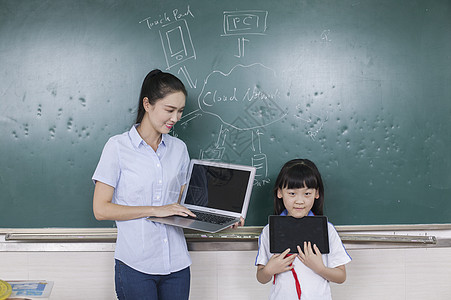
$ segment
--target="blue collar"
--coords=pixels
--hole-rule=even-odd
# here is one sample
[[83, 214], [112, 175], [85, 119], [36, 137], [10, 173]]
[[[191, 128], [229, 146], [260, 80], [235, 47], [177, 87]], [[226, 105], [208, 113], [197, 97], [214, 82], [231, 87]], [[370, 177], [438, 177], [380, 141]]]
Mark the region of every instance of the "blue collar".
[[[287, 209], [286, 209], [279, 215], [282, 216], [287, 216]], [[313, 212], [311, 211], [309, 211], [308, 216], [314, 216]]]

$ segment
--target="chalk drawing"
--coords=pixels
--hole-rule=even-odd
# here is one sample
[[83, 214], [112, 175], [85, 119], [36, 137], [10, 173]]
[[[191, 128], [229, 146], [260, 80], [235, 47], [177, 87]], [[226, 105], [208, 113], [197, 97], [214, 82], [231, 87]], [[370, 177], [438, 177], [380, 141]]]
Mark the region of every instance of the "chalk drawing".
[[[251, 147], [252, 143], [252, 136], [250, 130], [238, 130], [235, 128], [230, 128], [229, 137], [226, 141], [228, 148], [232, 150], [236, 155], [240, 156]], [[233, 124], [237, 126], [243, 127], [244, 121], [242, 118], [238, 117]]]
[[186, 67], [187, 66], [182, 66], [184, 67], [180, 67], [179, 71], [178, 69], [178, 73], [179, 75], [181, 71], [182, 72], [186, 79], [188, 83], [191, 88], [197, 88], [197, 78], [194, 83], [190, 76]]
[[182, 116], [182, 117], [179, 122], [180, 122], [180, 125], [185, 125], [191, 121], [201, 116], [202, 116], [202, 112], [198, 109], [186, 114], [184, 113]]
[[[293, 116], [296, 118], [306, 123], [306, 126], [305, 124], [307, 135], [313, 140], [315, 140], [317, 136], [322, 130], [323, 129], [325, 124], [328, 120], [328, 115], [324, 116], [320, 116], [310, 112], [305, 111], [300, 103], [296, 107], [297, 113]], [[310, 116], [303, 116], [307, 114]]]
[[[267, 154], [262, 153], [260, 136], [264, 134], [258, 128], [255, 133], [255, 135], [253, 130], [252, 133], [252, 147], [253, 151], [258, 151], [258, 153], [254, 154], [251, 159], [252, 161], [252, 166], [256, 167], [256, 172], [254, 181], [254, 185], [261, 186], [265, 184], [270, 183], [270, 179], [268, 177], [268, 169]], [[254, 140], [257, 139], [258, 145], [258, 149], [255, 149]], [[254, 134], [255, 136], [256, 138], [254, 138]]]
[[203, 160], [219, 161], [223, 160], [224, 152], [225, 154], [225, 149], [224, 145], [227, 135], [229, 131], [228, 129], [224, 129], [222, 125], [219, 131], [219, 132], [217, 141], [212, 145], [208, 145], [210, 146], [205, 149], [201, 149], [199, 154], [199, 158]]
[[321, 34], [321, 39], [326, 42], [330, 42], [333, 40], [329, 39], [329, 35], [331, 31], [329, 30], [323, 30], [323, 32]]
[[[201, 111], [215, 116], [220, 119], [222, 123], [238, 130], [249, 130], [266, 126], [277, 122], [286, 117], [287, 112], [279, 106], [282, 96], [277, 87], [273, 87], [276, 80], [276, 72], [260, 63], [255, 63], [250, 65], [236, 65], [230, 71], [225, 73], [218, 70], [211, 72], [206, 78], [203, 85], [202, 90], [198, 97], [198, 104]], [[256, 82], [250, 86], [249, 82]], [[242, 80], [246, 77], [246, 81]]]
[[319, 117], [318, 116], [317, 122], [313, 123], [310, 127], [310, 128], [307, 132], [307, 133], [313, 141], [314, 139], [315, 141], [316, 137], [323, 128], [325, 123], [328, 119], [327, 118], [323, 120]]
[[225, 11], [223, 14], [224, 18], [223, 25], [223, 32], [222, 36], [239, 35], [246, 35], [250, 34], [257, 35], [261, 35], [265, 34], [267, 28], [266, 23], [268, 12], [266, 11], [252, 10], [247, 11]]
[[163, 26], [159, 32], [167, 65], [168, 70], [175, 66], [180, 64], [185, 61], [191, 59], [196, 59], [196, 55], [187, 22], [183, 19], [167, 24]]
[[234, 55], [235, 57], [240, 58], [244, 57], [245, 55], [245, 42], [249, 42], [249, 40], [242, 37], [243, 38], [238, 38], [238, 55]]

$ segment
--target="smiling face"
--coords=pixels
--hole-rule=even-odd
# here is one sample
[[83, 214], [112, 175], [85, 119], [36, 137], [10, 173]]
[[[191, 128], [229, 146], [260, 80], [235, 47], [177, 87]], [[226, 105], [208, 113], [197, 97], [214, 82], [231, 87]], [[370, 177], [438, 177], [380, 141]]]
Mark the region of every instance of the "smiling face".
[[279, 188], [277, 192], [277, 197], [283, 199], [283, 203], [288, 213], [287, 215], [297, 218], [301, 218], [308, 215], [309, 212], [312, 208], [315, 200], [319, 198], [319, 193], [316, 189], [304, 187], [305, 188], [295, 188], [291, 189], [285, 188]]
[[159, 134], [169, 133], [172, 128], [180, 119], [182, 115], [185, 105], [185, 95], [182, 91], [169, 94], [163, 98], [155, 102], [155, 104], [150, 104], [147, 98], [143, 98], [143, 105], [146, 112], [144, 116], [150, 124], [151, 129], [154, 133]]

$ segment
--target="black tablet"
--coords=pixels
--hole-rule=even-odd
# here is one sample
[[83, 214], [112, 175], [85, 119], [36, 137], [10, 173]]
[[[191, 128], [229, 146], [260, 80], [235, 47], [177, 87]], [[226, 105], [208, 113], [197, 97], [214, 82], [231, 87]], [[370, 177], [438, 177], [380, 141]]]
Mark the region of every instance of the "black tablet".
[[316, 244], [323, 255], [329, 253], [327, 216], [308, 216], [301, 218], [296, 218], [289, 216], [269, 216], [270, 248], [270, 253], [281, 253], [290, 247], [290, 253], [298, 253], [297, 248], [298, 244], [303, 250], [304, 241], [309, 241], [313, 244]]

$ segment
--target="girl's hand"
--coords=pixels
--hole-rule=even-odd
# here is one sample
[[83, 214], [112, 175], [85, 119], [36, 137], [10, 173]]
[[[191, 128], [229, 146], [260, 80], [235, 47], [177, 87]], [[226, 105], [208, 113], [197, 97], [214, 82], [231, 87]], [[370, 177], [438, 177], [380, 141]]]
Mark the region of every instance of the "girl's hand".
[[196, 217], [196, 215], [190, 211], [190, 210], [183, 206], [177, 203], [173, 203], [175, 204], [171, 204], [162, 206], [154, 206], [154, 208], [155, 212], [154, 212], [153, 216], [158, 217], [165, 217], [175, 215], [177, 215], [185, 217], [189, 216]]
[[321, 274], [324, 269], [326, 268], [324, 264], [322, 259], [322, 255], [316, 244], [313, 245], [313, 249], [312, 250], [311, 242], [304, 242], [304, 252], [302, 252], [302, 248], [298, 245], [297, 247], [298, 251], [298, 257], [303, 264], [318, 274]]
[[269, 260], [265, 267], [265, 271], [272, 276], [276, 274], [282, 273], [288, 271], [290, 271], [295, 266], [291, 265], [296, 257], [296, 255], [287, 256], [290, 251], [289, 247], [283, 253], [279, 254], [274, 254]]
[[275, 254], [271, 257], [266, 265], [258, 265], [257, 274], [257, 279], [260, 283], [265, 284], [269, 282], [275, 275], [288, 271], [294, 268], [292, 264], [297, 255], [287, 256], [290, 251], [289, 247], [283, 253], [279, 254]]

